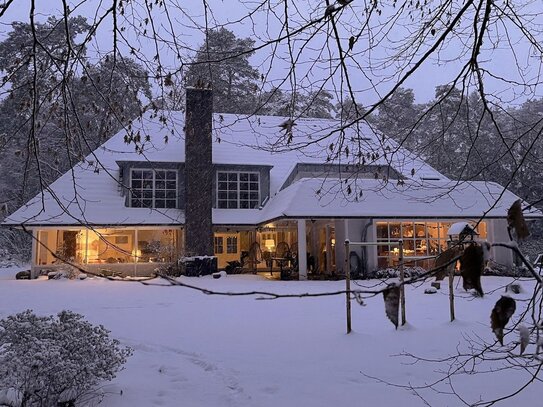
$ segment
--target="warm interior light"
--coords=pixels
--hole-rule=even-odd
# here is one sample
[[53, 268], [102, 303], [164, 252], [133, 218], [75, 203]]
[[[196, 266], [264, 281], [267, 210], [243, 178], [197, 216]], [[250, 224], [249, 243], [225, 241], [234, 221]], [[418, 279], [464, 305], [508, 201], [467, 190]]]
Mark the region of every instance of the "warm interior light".
[[332, 238], [331, 241], [331, 245], [334, 246], [335, 246], [336, 241], [335, 238]]
[[273, 251], [273, 250], [275, 247], [275, 241], [272, 239], [266, 239], [264, 243], [264, 245], [268, 250], [269, 251]]

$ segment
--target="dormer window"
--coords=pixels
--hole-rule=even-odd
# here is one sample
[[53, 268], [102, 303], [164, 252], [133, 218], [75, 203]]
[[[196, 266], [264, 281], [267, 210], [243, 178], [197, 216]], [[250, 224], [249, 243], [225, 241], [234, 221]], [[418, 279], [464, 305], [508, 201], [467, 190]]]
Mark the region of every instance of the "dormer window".
[[176, 170], [148, 169], [132, 169], [130, 182], [131, 192], [130, 207], [158, 208], [177, 208], [177, 191], [178, 175]]
[[249, 209], [258, 208], [260, 201], [260, 172], [217, 171], [217, 208], [238, 209]]

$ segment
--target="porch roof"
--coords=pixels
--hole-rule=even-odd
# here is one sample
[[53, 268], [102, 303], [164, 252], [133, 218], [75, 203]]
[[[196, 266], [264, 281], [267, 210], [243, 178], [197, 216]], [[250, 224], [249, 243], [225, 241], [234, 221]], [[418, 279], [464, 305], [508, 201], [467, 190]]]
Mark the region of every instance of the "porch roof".
[[[351, 183], [352, 194], [347, 194], [346, 188], [349, 183], [339, 183], [336, 179], [314, 178], [303, 178], [276, 194], [263, 209], [213, 209], [213, 225], [261, 225], [271, 221], [288, 218], [404, 218], [478, 219], [482, 217], [491, 218], [506, 218], [508, 209], [519, 197], [497, 184], [489, 182], [413, 181], [406, 180], [404, 184], [365, 179]], [[185, 211], [173, 209], [126, 208], [118, 203], [109, 205], [103, 202], [97, 205], [74, 196], [65, 196], [55, 199], [46, 192], [43, 198], [48, 210], [44, 212], [42, 200], [34, 200], [6, 220], [5, 224], [39, 226], [112, 225], [135, 226], [155, 225], [160, 226], [185, 224]], [[527, 218], [542, 218], [543, 213], [537, 209], [532, 208], [524, 213]], [[120, 199], [117, 193], [109, 199]]]
[[[422, 181], [406, 180], [402, 186], [393, 181], [386, 183], [380, 180], [365, 179], [341, 184], [336, 180], [321, 178], [306, 178], [296, 182], [276, 195], [263, 210], [262, 219], [268, 221], [285, 218], [441, 218], [478, 219], [482, 217], [491, 218], [506, 218], [508, 209], [519, 197], [495, 183], [478, 181], [453, 182], [449, 181]], [[543, 213], [536, 208], [524, 212], [526, 218], [543, 218]], [[350, 184], [352, 193], [348, 195], [346, 188]], [[523, 201], [523, 207], [529, 205]]]

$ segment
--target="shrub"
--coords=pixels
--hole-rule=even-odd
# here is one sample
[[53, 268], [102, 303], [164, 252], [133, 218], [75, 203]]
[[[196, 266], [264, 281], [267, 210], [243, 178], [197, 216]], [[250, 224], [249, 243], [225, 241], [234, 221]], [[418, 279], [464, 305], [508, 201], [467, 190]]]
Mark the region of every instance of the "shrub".
[[101, 325], [95, 326], [84, 320], [83, 316], [69, 311], [62, 311], [56, 316], [38, 317], [30, 310], [0, 320], [0, 390], [15, 395], [12, 405], [27, 406], [44, 406], [73, 405], [83, 397], [89, 397], [100, 381], [108, 381], [113, 379], [132, 352], [130, 348], [122, 347], [118, 341], [109, 337], [109, 332]]

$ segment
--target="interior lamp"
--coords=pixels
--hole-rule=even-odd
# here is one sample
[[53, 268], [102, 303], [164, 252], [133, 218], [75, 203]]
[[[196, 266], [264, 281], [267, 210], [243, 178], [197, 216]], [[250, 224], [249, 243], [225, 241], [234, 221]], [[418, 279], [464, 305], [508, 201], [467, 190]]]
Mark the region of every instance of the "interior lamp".
[[269, 251], [273, 251], [273, 250], [275, 247], [275, 243], [273, 239], [267, 239], [264, 241], [264, 245], [268, 250]]

